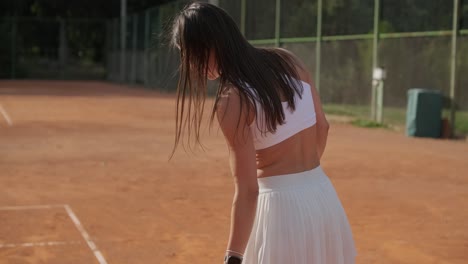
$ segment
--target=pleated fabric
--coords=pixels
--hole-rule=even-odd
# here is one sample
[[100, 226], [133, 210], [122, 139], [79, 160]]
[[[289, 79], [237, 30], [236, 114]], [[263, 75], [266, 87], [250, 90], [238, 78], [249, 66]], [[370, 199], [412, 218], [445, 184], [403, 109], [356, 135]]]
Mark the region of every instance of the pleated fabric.
[[331, 182], [320, 166], [311, 170], [298, 173], [260, 178], [258, 180], [260, 191], [254, 225], [245, 251], [243, 263], [248, 264], [354, 264], [357, 253], [355, 246], [351, 229], [346, 214]]

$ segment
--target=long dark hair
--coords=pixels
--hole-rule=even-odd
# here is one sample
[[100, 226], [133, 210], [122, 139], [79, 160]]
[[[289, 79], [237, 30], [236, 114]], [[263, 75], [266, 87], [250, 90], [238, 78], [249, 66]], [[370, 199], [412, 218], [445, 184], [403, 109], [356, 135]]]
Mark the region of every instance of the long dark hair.
[[229, 87], [234, 87], [239, 91], [241, 106], [241, 111], [251, 111], [253, 106], [257, 114], [257, 104], [251, 102], [257, 101], [263, 110], [263, 124], [256, 123], [265, 132], [274, 132], [278, 124], [283, 124], [285, 117], [280, 97], [285, 97], [290, 109], [295, 110], [294, 96], [296, 92], [301, 96], [303, 87], [298, 80], [298, 73], [293, 59], [283, 50], [271, 48], [257, 48], [252, 46], [243, 36], [232, 18], [222, 9], [212, 4], [201, 2], [194, 2], [186, 5], [176, 17], [173, 22], [171, 35], [171, 45], [180, 49], [180, 61], [176, 108], [176, 132], [173, 154], [179, 142], [184, 129], [188, 129], [189, 135], [194, 135], [196, 142], [200, 144], [200, 129], [207, 90], [207, 81], [208, 63], [210, 52], [214, 52], [216, 63], [220, 74], [219, 83], [211, 116], [212, 123], [220, 96]]

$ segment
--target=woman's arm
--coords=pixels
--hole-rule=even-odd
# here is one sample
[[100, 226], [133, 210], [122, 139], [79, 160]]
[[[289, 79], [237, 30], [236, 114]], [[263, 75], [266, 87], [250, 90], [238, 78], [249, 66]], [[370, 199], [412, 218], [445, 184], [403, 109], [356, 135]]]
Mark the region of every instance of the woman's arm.
[[325, 150], [326, 145], [327, 141], [329, 128], [330, 126], [324, 114], [319, 94], [316, 89], [309, 77], [308, 83], [311, 85], [312, 93], [316, 115], [316, 134], [317, 138], [316, 142], [317, 146], [317, 153], [320, 160]]
[[235, 184], [235, 193], [232, 206], [230, 234], [227, 249], [243, 254], [245, 250], [252, 228], [255, 217], [258, 193], [258, 186], [256, 172], [256, 159], [252, 136], [248, 125], [252, 119], [252, 115], [245, 110], [241, 111], [240, 98], [237, 90], [232, 88], [228, 93], [223, 95], [220, 99], [217, 106], [217, 117], [228, 146], [230, 154], [230, 165]]

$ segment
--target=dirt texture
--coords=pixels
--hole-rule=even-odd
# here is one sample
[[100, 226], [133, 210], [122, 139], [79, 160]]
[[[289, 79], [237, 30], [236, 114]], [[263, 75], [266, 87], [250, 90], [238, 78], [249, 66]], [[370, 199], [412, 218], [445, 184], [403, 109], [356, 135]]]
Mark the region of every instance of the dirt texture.
[[[0, 114], [0, 264], [57, 264], [86, 263], [101, 264], [95, 254], [100, 251], [107, 264], [186, 264], [221, 263], [228, 239], [230, 212], [234, 188], [228, 165], [228, 152], [221, 133], [216, 126], [203, 132], [204, 150], [186, 154], [181, 147], [168, 163], [174, 138], [175, 96], [149, 90], [98, 82], [0, 81], [0, 105], [11, 121], [11, 126]], [[385, 129], [364, 129], [337, 122], [332, 122], [322, 166], [333, 182], [349, 218], [358, 251], [357, 263], [367, 264], [422, 263], [468, 263], [468, 146], [466, 142], [407, 137], [403, 134]], [[63, 205], [68, 205], [88, 235], [87, 240]], [[50, 208], [24, 208], [24, 206], [58, 205]], [[95, 245], [95, 251], [90, 248], [89, 240]]]

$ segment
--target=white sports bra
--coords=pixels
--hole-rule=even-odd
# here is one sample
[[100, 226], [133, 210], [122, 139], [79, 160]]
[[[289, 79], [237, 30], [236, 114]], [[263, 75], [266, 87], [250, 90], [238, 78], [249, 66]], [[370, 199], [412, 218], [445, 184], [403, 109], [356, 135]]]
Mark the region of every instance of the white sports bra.
[[283, 141], [303, 130], [314, 125], [316, 122], [316, 116], [312, 94], [310, 85], [307, 83], [301, 80], [303, 89], [302, 98], [296, 93], [294, 98], [295, 102], [295, 111], [288, 108], [288, 102], [282, 102], [284, 114], [285, 114], [284, 124], [278, 125], [274, 133], [266, 132], [268, 133], [263, 132], [258, 128], [264, 129], [264, 114], [260, 104], [256, 100], [255, 102], [257, 106], [257, 112], [256, 119], [249, 125], [253, 136], [254, 144], [256, 150], [267, 148]]

